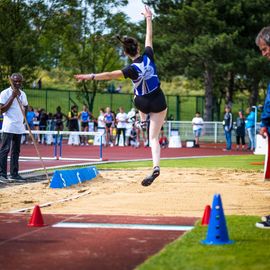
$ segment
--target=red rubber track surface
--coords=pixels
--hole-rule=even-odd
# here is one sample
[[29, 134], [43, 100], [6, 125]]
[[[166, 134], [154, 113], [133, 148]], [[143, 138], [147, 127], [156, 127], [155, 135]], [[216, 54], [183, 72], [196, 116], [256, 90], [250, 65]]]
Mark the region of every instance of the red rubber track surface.
[[41, 227], [28, 227], [27, 224], [30, 217], [24, 214], [0, 214], [0, 269], [7, 270], [22, 270], [26, 269], [53, 270], [72, 270], [77, 269], [84, 270], [118, 270], [133, 269], [144, 261], [150, 256], [156, 253], [169, 243], [181, 236], [185, 232], [175, 231], [166, 231], [115, 229], [91, 229], [53, 228], [52, 225], [61, 221], [72, 222], [89, 222], [102, 223], [145, 224], [188, 225], [193, 225], [196, 219], [192, 218], [162, 217], [109, 216], [100, 216], [80, 215], [76, 216], [66, 215], [43, 215], [44, 222], [49, 226]]

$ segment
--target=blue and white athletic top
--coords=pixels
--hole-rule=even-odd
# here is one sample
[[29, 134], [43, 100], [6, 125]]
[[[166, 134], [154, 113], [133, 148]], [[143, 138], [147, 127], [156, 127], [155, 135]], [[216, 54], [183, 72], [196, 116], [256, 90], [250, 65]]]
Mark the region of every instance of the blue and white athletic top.
[[105, 113], [104, 116], [105, 122], [108, 123], [112, 123], [113, 121], [113, 114], [111, 113]]
[[88, 122], [90, 120], [90, 116], [88, 112], [86, 111], [82, 111], [81, 114], [81, 121], [84, 122]]
[[160, 88], [160, 82], [158, 77], [157, 72], [156, 66], [154, 62], [154, 55], [152, 47], [146, 47], [144, 52], [142, 56], [140, 56], [134, 60], [132, 64], [126, 67], [122, 71], [125, 78], [129, 78], [132, 80], [134, 89], [134, 94], [140, 96], [150, 93]]

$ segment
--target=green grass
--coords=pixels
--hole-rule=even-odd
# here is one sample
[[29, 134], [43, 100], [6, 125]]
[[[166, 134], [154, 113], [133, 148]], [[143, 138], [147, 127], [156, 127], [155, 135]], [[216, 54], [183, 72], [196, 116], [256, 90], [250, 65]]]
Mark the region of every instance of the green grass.
[[270, 235], [269, 231], [256, 228], [254, 223], [258, 222], [258, 217], [244, 216], [227, 216], [227, 225], [229, 234], [231, 240], [235, 240], [235, 244], [216, 246], [209, 246], [201, 244], [200, 241], [205, 239], [206, 237], [207, 228], [197, 224], [195, 228], [191, 232], [187, 233], [182, 237], [170, 244], [158, 254], [152, 257], [136, 269], [139, 270], [169, 270], [171, 269], [192, 270], [258, 270], [269, 269], [270, 265], [269, 258], [269, 252], [268, 247], [270, 239]]
[[[244, 155], [242, 156], [220, 156], [203, 158], [181, 159], [171, 159], [161, 160], [161, 167], [182, 168], [206, 168], [204, 169], [224, 168], [240, 170], [250, 170], [259, 171], [263, 170], [263, 165], [251, 165], [251, 163], [256, 162], [260, 162], [264, 160], [264, 155]], [[152, 167], [152, 161], [137, 161], [135, 162], [122, 162], [101, 164], [95, 166], [99, 169], [135, 169], [141, 167]]]

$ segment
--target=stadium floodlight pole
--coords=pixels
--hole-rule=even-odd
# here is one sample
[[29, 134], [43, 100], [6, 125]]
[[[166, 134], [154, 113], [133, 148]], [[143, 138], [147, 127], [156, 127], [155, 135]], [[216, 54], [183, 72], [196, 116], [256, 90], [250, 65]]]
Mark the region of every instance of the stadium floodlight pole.
[[[41, 156], [37, 146], [36, 142], [32, 133], [26, 117], [24, 108], [23, 107], [19, 99], [18, 100], [18, 96], [16, 96], [17, 101], [21, 110], [21, 112], [24, 118], [24, 120], [26, 124], [27, 128], [29, 132], [29, 134], [33, 143], [37, 154], [42, 164], [44, 171], [46, 175], [46, 177], [50, 184], [50, 178], [49, 180], [47, 169]], [[10, 76], [8, 76], [11, 87], [14, 92], [16, 91], [13, 83]]]

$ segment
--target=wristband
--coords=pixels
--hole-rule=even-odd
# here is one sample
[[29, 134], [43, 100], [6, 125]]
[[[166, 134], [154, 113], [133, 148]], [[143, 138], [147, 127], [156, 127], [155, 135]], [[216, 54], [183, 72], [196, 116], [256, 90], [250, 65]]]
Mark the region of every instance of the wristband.
[[90, 73], [90, 79], [93, 80], [94, 80], [96, 75], [92, 73], [91, 75]]

